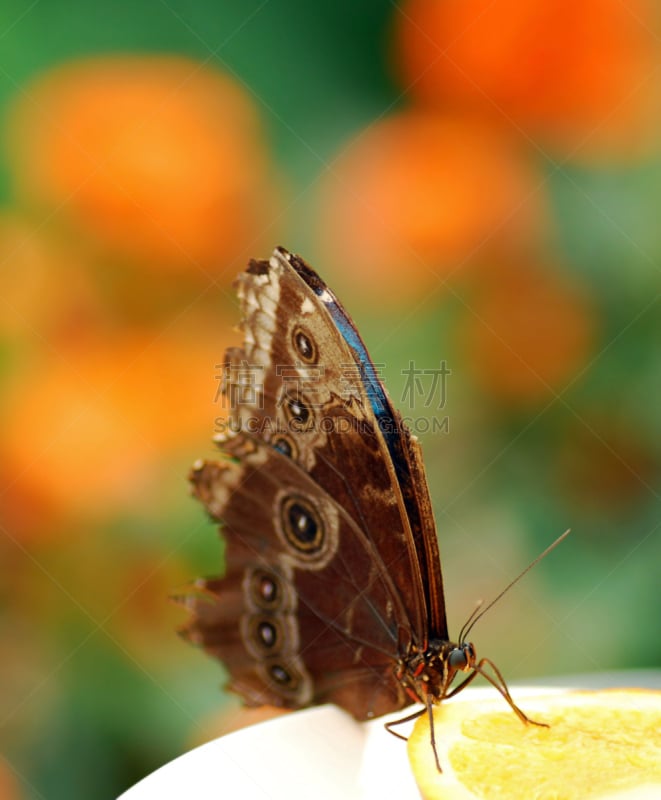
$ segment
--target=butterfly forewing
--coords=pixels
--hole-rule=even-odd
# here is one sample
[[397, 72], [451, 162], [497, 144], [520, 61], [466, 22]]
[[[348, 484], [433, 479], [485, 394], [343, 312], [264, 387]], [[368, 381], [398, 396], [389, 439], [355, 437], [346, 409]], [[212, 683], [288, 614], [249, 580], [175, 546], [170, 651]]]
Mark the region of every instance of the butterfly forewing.
[[[320, 278], [301, 259], [278, 248], [269, 262], [254, 261], [237, 281], [243, 304], [244, 352], [232, 351], [231, 378], [240, 374], [240, 364], [256, 364], [263, 382], [263, 394], [258, 397], [260, 408], [241, 402], [234, 404], [240, 427], [257, 430], [263, 439], [290, 455], [352, 516], [380, 554], [406, 601], [414, 640], [424, 640], [430, 612], [425, 601], [426, 587], [435, 576], [422, 573], [424, 547], [417, 547], [420, 513], [412, 502], [406, 507], [405, 492], [410, 500], [414, 492], [404, 455], [387, 448], [385, 435], [408, 444], [408, 433], [392, 406], [363, 345], [360, 352], [350, 344], [361, 341], [355, 327]], [[236, 385], [231, 381], [227, 391], [242, 399]], [[427, 514], [432, 539], [436, 541], [431, 512]], [[378, 420], [373, 407], [379, 400], [383, 412]], [[417, 526], [415, 535], [411, 527], [410, 511]], [[341, 329], [338, 325], [338, 310], [343, 315]], [[398, 480], [397, 469], [402, 472], [402, 481]]]
[[377, 429], [381, 434], [381, 448], [385, 445], [392, 463], [398, 488], [402, 495], [407, 523], [415, 545], [417, 566], [421, 573], [426, 612], [424, 623], [428, 630], [428, 638], [447, 638], [447, 626], [436, 530], [419, 443], [406, 427], [398, 411], [394, 408], [387, 392], [370, 358], [365, 345], [355, 325], [335, 296], [311, 267], [298, 256], [280, 250], [276, 251], [290, 264], [325, 306], [337, 330], [342, 336], [361, 374], [364, 394], [370, 405]]

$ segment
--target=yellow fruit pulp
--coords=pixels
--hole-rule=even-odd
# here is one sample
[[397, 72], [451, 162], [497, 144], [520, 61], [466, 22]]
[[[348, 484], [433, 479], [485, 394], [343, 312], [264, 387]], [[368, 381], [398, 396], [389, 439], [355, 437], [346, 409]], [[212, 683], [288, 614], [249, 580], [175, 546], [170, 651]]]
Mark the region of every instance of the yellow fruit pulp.
[[625, 689], [594, 692], [571, 692], [521, 699], [521, 707], [531, 718], [549, 724], [549, 728], [524, 724], [498, 700], [446, 703], [435, 709], [434, 724], [438, 751], [443, 773], [437, 771], [430, 742], [429, 722], [426, 716], [420, 718], [409, 740], [409, 757], [419, 787], [425, 799], [480, 800], [586, 800], [623, 797], [661, 798], [661, 692]]

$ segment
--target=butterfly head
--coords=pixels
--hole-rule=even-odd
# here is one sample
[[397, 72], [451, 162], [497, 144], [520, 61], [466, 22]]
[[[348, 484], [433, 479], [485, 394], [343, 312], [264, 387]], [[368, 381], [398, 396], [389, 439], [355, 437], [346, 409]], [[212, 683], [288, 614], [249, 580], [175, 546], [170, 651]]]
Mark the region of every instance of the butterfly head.
[[412, 688], [417, 700], [425, 702], [430, 698], [433, 703], [440, 703], [450, 692], [450, 687], [458, 671], [469, 673], [475, 671], [477, 660], [475, 648], [471, 642], [454, 643], [442, 640], [431, 640], [428, 646], [424, 652], [419, 652], [416, 657], [410, 660], [409, 667], [408, 683]]
[[457, 671], [468, 672], [476, 667], [476, 652], [473, 643], [469, 642], [464, 642], [459, 645], [454, 646], [447, 656], [447, 663], [449, 670], [452, 674]]

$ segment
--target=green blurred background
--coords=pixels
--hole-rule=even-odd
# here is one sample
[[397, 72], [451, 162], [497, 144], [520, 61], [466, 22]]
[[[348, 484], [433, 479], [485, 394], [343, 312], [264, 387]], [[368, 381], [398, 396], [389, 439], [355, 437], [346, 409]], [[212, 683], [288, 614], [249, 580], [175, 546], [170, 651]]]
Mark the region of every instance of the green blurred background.
[[[307, 3], [301, 0], [133, 1], [94, 6], [80, 0], [22, 3], [6, 0], [0, 12], [0, 79], [3, 143], [0, 225], [1, 503], [0, 560], [0, 797], [8, 798], [112, 797], [157, 767], [235, 724], [236, 700], [221, 694], [222, 671], [174, 635], [184, 613], [166, 599], [194, 577], [220, 572], [223, 552], [213, 527], [187, 495], [186, 474], [194, 458], [211, 455], [219, 364], [240, 316], [230, 283], [251, 256], [266, 256], [277, 243], [304, 255], [336, 291], [358, 324], [395, 402], [420, 432], [439, 530], [451, 631], [456, 633], [479, 597], [490, 598], [566, 527], [574, 534], [478, 624], [473, 639], [510, 679], [660, 666], [659, 383], [661, 153], [659, 137], [659, 21], [656, 8], [640, 0], [517, 4], [513, 0]], [[407, 367], [436, 370], [443, 359], [450, 370], [445, 404], [405, 396]]]

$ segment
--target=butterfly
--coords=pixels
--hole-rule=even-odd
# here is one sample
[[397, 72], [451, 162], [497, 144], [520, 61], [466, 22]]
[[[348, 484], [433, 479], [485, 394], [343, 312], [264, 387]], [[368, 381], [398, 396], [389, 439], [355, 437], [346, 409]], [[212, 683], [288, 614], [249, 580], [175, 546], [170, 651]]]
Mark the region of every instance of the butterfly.
[[479, 614], [473, 614], [455, 642], [449, 637], [436, 531], [419, 442], [408, 430], [390, 399], [354, 323], [327, 285], [301, 257], [277, 247], [269, 260], [252, 260], [235, 284], [242, 307], [243, 347], [229, 347], [224, 358], [222, 391], [229, 410], [224, 429], [216, 438], [222, 458], [194, 464], [190, 478], [194, 495], [221, 526], [225, 541], [225, 576], [199, 580], [184, 602], [192, 613], [181, 633], [224, 663], [231, 677], [227, 688], [239, 694], [248, 706], [269, 705], [292, 708], [331, 702], [363, 721], [421, 702], [425, 707], [401, 722], [429, 712], [434, 746], [432, 707], [463, 689], [480, 673], [495, 686], [523, 722], [532, 722], [514, 702], [500, 673], [491, 660], [480, 658], [466, 635]]

